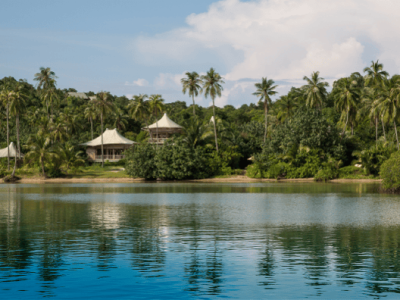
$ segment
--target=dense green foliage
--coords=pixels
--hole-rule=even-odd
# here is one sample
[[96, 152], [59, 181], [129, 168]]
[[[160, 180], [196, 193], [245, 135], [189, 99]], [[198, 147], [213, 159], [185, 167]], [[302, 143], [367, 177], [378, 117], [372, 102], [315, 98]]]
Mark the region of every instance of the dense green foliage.
[[391, 157], [382, 164], [380, 171], [381, 178], [383, 179], [383, 188], [390, 191], [397, 192], [400, 190], [400, 152], [396, 152], [391, 155]]
[[[14, 142], [25, 156], [23, 165], [39, 169], [43, 175], [60, 176], [88, 162], [80, 144], [98, 136], [107, 128], [117, 128], [121, 134], [142, 144], [127, 152], [126, 168], [131, 176], [153, 179], [157, 178], [172, 179], [199, 178], [238, 173], [237, 169], [247, 169], [247, 176], [258, 178], [299, 178], [314, 177], [318, 180], [327, 180], [338, 177], [377, 177], [382, 164], [398, 149], [397, 112], [400, 105], [400, 75], [390, 76], [379, 62], [373, 62], [362, 74], [357, 72], [335, 81], [330, 92], [327, 83], [317, 71], [304, 78], [304, 85], [299, 88], [293, 87], [286, 95], [281, 95], [275, 100], [270, 98], [276, 93], [277, 87], [272, 79], [263, 78], [255, 85], [253, 94], [260, 100], [257, 104], [249, 103], [237, 108], [231, 105], [204, 108], [195, 104], [195, 97], [203, 93], [214, 101], [223, 91], [223, 79], [212, 67], [203, 77], [195, 72], [187, 72], [182, 80], [182, 91], [194, 102], [189, 107], [183, 100], [165, 104], [161, 95], [135, 95], [131, 100], [124, 96], [119, 97], [103, 91], [96, 94], [90, 91], [85, 93], [91, 100], [68, 95], [75, 89], [57, 89], [57, 75], [49, 68], [42, 68], [33, 78], [38, 84], [34, 86], [25, 81], [7, 77], [0, 80], [0, 97], [2, 105], [0, 111], [0, 147], [5, 148], [9, 142]], [[171, 142], [159, 147], [150, 145], [151, 139], [142, 129], [159, 119], [165, 111], [172, 120], [184, 127], [182, 135], [171, 138]], [[1, 170], [11, 171], [13, 158], [0, 160]]]

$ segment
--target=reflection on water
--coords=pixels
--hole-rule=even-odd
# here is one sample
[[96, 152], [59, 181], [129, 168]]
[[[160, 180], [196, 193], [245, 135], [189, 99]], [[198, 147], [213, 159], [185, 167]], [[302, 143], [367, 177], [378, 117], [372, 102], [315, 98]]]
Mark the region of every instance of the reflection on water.
[[283, 184], [279, 183], [235, 184], [198, 184], [163, 183], [155, 184], [0, 185], [0, 295], [7, 299], [24, 297], [28, 299], [55, 296], [59, 298], [79, 298], [86, 294], [96, 299], [103, 298], [213, 298], [217, 296], [249, 299], [254, 298], [397, 298], [400, 291], [400, 261], [398, 257], [400, 237], [400, 202], [398, 196], [376, 194], [376, 185], [356, 184]]

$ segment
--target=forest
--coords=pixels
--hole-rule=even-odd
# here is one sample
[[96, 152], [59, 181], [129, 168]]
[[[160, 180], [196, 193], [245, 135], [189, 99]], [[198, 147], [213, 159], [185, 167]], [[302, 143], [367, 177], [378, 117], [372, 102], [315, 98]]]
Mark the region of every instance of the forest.
[[[215, 99], [221, 96], [224, 84], [223, 78], [212, 68], [202, 76], [195, 72], [187, 72], [182, 81], [182, 99], [190, 97], [192, 104], [188, 106], [184, 100], [166, 104], [161, 94], [135, 95], [131, 99], [106, 92], [84, 91], [92, 100], [69, 96], [68, 92], [77, 92], [74, 88], [64, 89], [57, 88], [57, 75], [49, 68], [41, 68], [34, 76], [35, 85], [9, 76], [0, 80], [0, 100], [2, 105], [0, 112], [0, 148], [6, 148], [12, 141], [17, 147], [18, 160], [11, 157], [1, 159], [0, 175], [23, 174], [22, 170], [35, 169], [40, 176], [51, 177], [65, 176], [77, 173], [81, 167], [91, 165], [81, 144], [99, 136], [104, 128], [116, 128], [125, 137], [139, 143], [125, 153], [126, 157], [121, 163], [129, 176], [150, 179], [185, 179], [242, 174], [255, 178], [308, 178], [313, 177], [317, 180], [327, 180], [335, 178], [379, 178], [382, 164], [398, 151], [399, 146], [397, 126], [399, 118], [397, 113], [400, 106], [400, 75], [388, 75], [382, 63], [375, 61], [361, 72], [355, 72], [335, 81], [331, 87], [318, 71], [304, 77], [304, 85], [291, 88], [287, 94], [279, 95], [274, 80], [266, 77], [254, 85], [253, 103], [244, 104], [237, 108], [229, 104], [221, 108], [214, 105]], [[148, 132], [140, 130], [159, 119], [165, 112], [172, 120], [184, 127], [182, 134], [176, 135], [160, 147], [148, 143]], [[196, 105], [196, 97], [202, 94], [214, 104], [207, 108]], [[393, 182], [390, 187], [398, 187]]]

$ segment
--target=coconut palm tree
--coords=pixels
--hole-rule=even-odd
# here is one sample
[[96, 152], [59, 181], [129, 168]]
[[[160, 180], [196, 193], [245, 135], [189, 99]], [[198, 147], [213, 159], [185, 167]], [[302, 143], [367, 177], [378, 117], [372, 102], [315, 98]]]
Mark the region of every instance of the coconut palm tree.
[[61, 161], [65, 171], [65, 174], [68, 174], [69, 169], [74, 168], [75, 168], [84, 164], [86, 162], [82, 159], [81, 154], [82, 156], [82, 151], [75, 151], [75, 147], [69, 142], [62, 144], [58, 147], [57, 152], [58, 155]]
[[125, 130], [128, 123], [128, 117], [121, 108], [116, 108], [114, 114], [114, 127], [118, 129], [119, 130]]
[[194, 97], [199, 95], [199, 93], [202, 93], [202, 85], [203, 83], [200, 76], [197, 72], [187, 72], [185, 73], [186, 77], [181, 79], [182, 87], [183, 87], [182, 91], [185, 95], [188, 90], [189, 97], [190, 96], [191, 96], [193, 101], [193, 115], [195, 115], [195, 104]]
[[38, 90], [45, 89], [46, 89], [52, 86], [53, 85], [55, 85], [55, 81], [57, 77], [53, 71], [49, 68], [40, 67], [40, 72], [35, 74], [34, 76], [34, 80], [37, 81], [38, 81]]
[[88, 107], [85, 109], [84, 114], [85, 118], [89, 120], [91, 124], [91, 138], [93, 141], [93, 123], [97, 118], [97, 112], [95, 107], [92, 101], [90, 101]]
[[18, 159], [21, 159], [20, 140], [20, 115], [25, 111], [26, 103], [27, 96], [24, 93], [23, 88], [25, 87], [19, 83], [15, 85], [14, 91], [15, 93], [13, 98], [11, 99], [10, 106], [10, 112], [15, 116], [16, 120], [16, 127], [17, 143], [17, 147]]
[[[214, 68], [210, 68], [206, 75], [201, 76], [201, 79], [203, 83], [203, 87], [204, 95], [206, 98], [209, 96], [211, 97], [213, 104], [213, 117], [214, 121], [216, 119], [215, 112], [215, 99], [217, 96], [220, 97], [223, 89], [222, 84], [224, 84], [223, 78], [221, 77], [219, 73], [215, 72]], [[214, 130], [215, 142], [216, 150], [218, 153], [218, 148], [217, 131], [215, 122], [213, 122], [214, 126]]]
[[184, 127], [183, 134], [184, 137], [183, 140], [187, 145], [194, 148], [200, 145], [208, 144], [207, 143], [210, 137], [212, 137], [213, 132], [208, 124], [204, 124], [199, 120], [198, 116], [193, 118], [189, 119], [186, 123]]
[[49, 84], [47, 84], [45, 89], [41, 90], [40, 93], [43, 103], [46, 107], [48, 116], [49, 119], [53, 120], [53, 106], [59, 99], [56, 86], [54, 80], [51, 80]]
[[298, 102], [297, 102], [295, 97], [293, 97], [289, 94], [286, 96], [281, 96], [276, 102], [277, 114], [277, 118], [282, 122], [287, 118], [289, 118], [293, 116], [295, 110], [298, 106]]
[[108, 92], [100, 91], [102, 92], [98, 93], [96, 99], [93, 100], [99, 114], [100, 114], [101, 128], [101, 147], [102, 163], [102, 167], [104, 167], [104, 160], [103, 141], [103, 126], [104, 118], [108, 112], [112, 111], [114, 109], [114, 105], [112, 101], [111, 102], [111, 97], [109, 93]]
[[383, 80], [387, 78], [389, 75], [389, 73], [383, 70], [383, 64], [379, 63], [379, 60], [375, 61], [377, 62], [371, 61], [371, 66], [369, 67], [364, 68], [363, 73], [367, 73], [365, 77], [365, 84], [368, 86], [376, 86], [380, 84], [382, 84]]
[[256, 83], [255, 86], [257, 90], [252, 94], [254, 95], [258, 97], [259, 97], [259, 103], [263, 102], [264, 106], [264, 121], [265, 125], [264, 140], [264, 144], [266, 141], [267, 132], [268, 124], [268, 113], [269, 107], [272, 102], [270, 97], [278, 93], [274, 90], [277, 88], [277, 85], [273, 85], [276, 83], [271, 79], [267, 80], [267, 77], [263, 77], [260, 83]]
[[8, 148], [7, 160], [8, 158], [7, 168], [8, 172], [10, 169], [10, 151], [9, 146], [10, 142], [9, 133], [9, 121], [10, 105], [13, 100], [15, 97], [15, 91], [12, 90], [9, 86], [5, 86], [0, 94], [0, 99], [3, 104], [6, 108], [6, 112], [7, 132], [7, 142]]
[[[342, 119], [345, 119], [342, 135], [344, 135], [348, 124], [350, 113], [352, 113], [353, 118], [357, 111], [356, 109], [359, 103], [361, 95], [361, 91], [357, 84], [353, 79], [349, 77], [350, 78], [342, 78], [337, 81], [333, 85], [333, 90], [332, 92], [334, 96], [336, 109], [342, 113]], [[352, 125], [352, 133], [353, 131], [353, 123]]]
[[144, 121], [146, 125], [148, 128], [148, 124], [147, 120], [150, 114], [149, 105], [148, 101], [145, 100], [149, 97], [145, 94], [141, 94], [137, 95], [134, 95], [127, 107], [130, 115], [134, 119], [138, 121]]
[[397, 145], [398, 150], [399, 148], [399, 142], [397, 130], [396, 119], [399, 117], [398, 110], [400, 102], [400, 75], [396, 75], [388, 79], [384, 78], [382, 82], [382, 86], [379, 97], [374, 103], [375, 106], [383, 112], [383, 118], [385, 118], [389, 121], [393, 122], [396, 137]]
[[367, 87], [363, 89], [363, 91], [361, 101], [361, 107], [358, 112], [358, 117], [360, 118], [369, 117], [371, 122], [375, 125], [376, 145], [378, 142], [378, 129], [379, 117], [380, 115], [379, 111], [374, 103], [375, 99], [377, 98], [375, 94], [375, 89], [372, 89]]
[[315, 107], [321, 110], [324, 102], [325, 102], [327, 94], [326, 88], [330, 85], [328, 83], [323, 81], [324, 78], [319, 77], [319, 71], [312, 73], [309, 79], [306, 75], [302, 78], [308, 83], [301, 87], [304, 93], [306, 100], [306, 105], [312, 108]]
[[151, 113], [155, 116], [156, 122], [156, 133], [157, 139], [159, 138], [158, 133], [158, 115], [159, 111], [161, 113], [165, 108], [164, 104], [164, 100], [161, 95], [157, 94], [154, 94], [149, 97], [149, 109]]
[[38, 134], [31, 137], [28, 142], [29, 148], [29, 152], [25, 156], [25, 160], [29, 161], [31, 160], [39, 162], [42, 169], [42, 173], [43, 177], [46, 177], [45, 166], [46, 161], [49, 161], [57, 158], [57, 155], [54, 153], [50, 138], [40, 134]]

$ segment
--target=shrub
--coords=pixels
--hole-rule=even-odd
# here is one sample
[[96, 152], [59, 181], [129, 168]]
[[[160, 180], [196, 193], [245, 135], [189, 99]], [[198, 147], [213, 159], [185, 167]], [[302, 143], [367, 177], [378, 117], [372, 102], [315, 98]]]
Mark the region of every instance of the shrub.
[[341, 178], [353, 175], [360, 174], [362, 171], [362, 169], [354, 166], [345, 166], [347, 167], [340, 168], [339, 171], [339, 177]]
[[255, 163], [256, 164], [249, 165], [247, 168], [246, 172], [246, 176], [250, 177], [251, 178], [264, 178], [264, 172], [260, 167], [259, 165]]
[[320, 169], [314, 177], [314, 180], [317, 181], [325, 181], [323, 182], [336, 178], [337, 174], [338, 173], [334, 170], [330, 168], [322, 168], [324, 169]]
[[140, 178], [151, 179], [155, 179], [158, 177], [157, 173], [157, 169], [155, 164], [156, 146], [146, 143], [136, 145], [136, 146], [125, 151], [125, 158], [126, 162], [125, 167], [127, 174], [133, 177]]
[[380, 171], [380, 175], [383, 180], [383, 181], [382, 185], [384, 190], [392, 192], [396, 192], [400, 191], [400, 152], [396, 152], [391, 155], [389, 159], [384, 162], [381, 166]]

